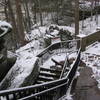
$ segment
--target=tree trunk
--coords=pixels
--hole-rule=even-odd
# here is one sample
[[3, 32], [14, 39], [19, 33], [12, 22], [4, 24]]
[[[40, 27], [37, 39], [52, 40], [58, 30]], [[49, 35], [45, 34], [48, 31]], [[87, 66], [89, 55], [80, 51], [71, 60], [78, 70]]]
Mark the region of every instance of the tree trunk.
[[6, 21], [8, 21], [8, 17], [7, 8], [7, 0], [5, 0], [5, 4], [6, 4], [4, 7], [4, 11], [6, 19]]
[[91, 22], [93, 19], [93, 5], [94, 1], [91, 1]]
[[37, 24], [37, 17], [36, 19], [37, 15], [36, 12], [37, 8], [36, 3], [34, 5], [34, 23]]
[[12, 36], [12, 40], [15, 48], [17, 48], [17, 44], [19, 40], [18, 40], [17, 36], [18, 36], [17, 32], [18, 34], [17, 29], [15, 18], [12, 7], [11, 4], [12, 6], [11, 1], [12, 0], [8, 0], [8, 10], [9, 18], [8, 18], [10, 21], [13, 27]]
[[38, 0], [39, 7], [40, 19], [41, 26], [43, 26], [43, 21], [41, 8], [41, 4], [40, 0]]
[[75, 38], [76, 36], [77, 35], [79, 34], [79, 0], [75, 0]]
[[24, 0], [25, 6], [25, 11], [27, 19], [28, 26], [27, 24], [28, 28], [28, 32], [30, 30], [31, 26], [31, 20], [29, 11], [28, 4], [27, 0]]
[[31, 2], [30, 6], [31, 4], [31, 10], [34, 17], [33, 18], [34, 24], [37, 24], [37, 0], [31, 0], [30, 4]]
[[23, 19], [22, 15], [23, 17], [21, 7], [21, 1], [19, 0], [15, 0], [16, 9], [17, 19], [18, 32], [19, 36], [18, 38], [20, 38], [20, 44], [23, 45], [25, 44], [25, 40], [23, 39], [25, 38], [24, 29]]

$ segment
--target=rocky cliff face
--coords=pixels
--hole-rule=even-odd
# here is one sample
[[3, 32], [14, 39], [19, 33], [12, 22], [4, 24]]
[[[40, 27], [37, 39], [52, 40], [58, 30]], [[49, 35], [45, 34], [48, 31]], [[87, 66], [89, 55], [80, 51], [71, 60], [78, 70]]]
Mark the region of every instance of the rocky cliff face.
[[4, 78], [6, 70], [7, 62], [7, 51], [4, 45], [4, 39], [2, 37], [0, 40], [0, 81]]
[[6, 22], [1, 22], [0, 20], [0, 82], [1, 82], [9, 70], [12, 66], [12, 64], [14, 64], [16, 60], [15, 58], [14, 61], [11, 57], [12, 61], [11, 62], [10, 58], [7, 57], [7, 49], [5, 45], [5, 38], [4, 38], [7, 33], [11, 32], [12, 28], [12, 26]]

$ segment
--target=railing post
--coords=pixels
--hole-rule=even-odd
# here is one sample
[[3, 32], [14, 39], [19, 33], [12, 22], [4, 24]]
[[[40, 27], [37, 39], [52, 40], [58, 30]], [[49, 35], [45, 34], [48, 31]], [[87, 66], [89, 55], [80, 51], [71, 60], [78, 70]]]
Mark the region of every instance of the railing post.
[[81, 38], [81, 50], [84, 51], [85, 51], [86, 45], [86, 37], [82, 37], [84, 38]]
[[9, 95], [6, 95], [6, 99], [9, 100]]
[[13, 99], [16, 100], [17, 100], [16, 94], [14, 92], [13, 94]]

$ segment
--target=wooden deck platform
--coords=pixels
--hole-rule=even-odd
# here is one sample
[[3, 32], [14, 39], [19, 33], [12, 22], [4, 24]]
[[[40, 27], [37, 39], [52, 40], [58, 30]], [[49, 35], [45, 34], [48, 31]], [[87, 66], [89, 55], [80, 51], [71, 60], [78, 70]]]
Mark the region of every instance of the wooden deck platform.
[[91, 77], [93, 74], [92, 69], [88, 67], [83, 67], [80, 72], [80, 75], [77, 81], [76, 88], [74, 93], [75, 93], [73, 97], [73, 100], [100, 100], [100, 90], [98, 89], [96, 80], [92, 77]]

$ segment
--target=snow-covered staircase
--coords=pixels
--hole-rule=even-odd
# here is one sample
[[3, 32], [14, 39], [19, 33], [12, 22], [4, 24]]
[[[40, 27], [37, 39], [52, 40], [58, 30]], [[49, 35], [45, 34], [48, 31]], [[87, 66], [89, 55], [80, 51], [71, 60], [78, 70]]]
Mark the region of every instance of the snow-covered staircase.
[[[56, 59], [52, 58], [51, 59], [54, 63], [53, 65], [46, 64], [46, 66], [43, 66], [43, 65], [46, 61], [47, 60], [52, 56], [50, 55], [56, 54], [53, 51], [61, 48], [60, 53], [64, 53], [63, 48], [68, 50], [69, 49], [68, 47], [69, 43], [73, 43], [74, 46], [74, 39], [73, 41], [62, 42], [54, 44], [45, 49], [43, 52], [38, 55], [39, 59], [38, 63], [40, 66], [40, 70], [39, 74], [35, 83], [35, 85], [33, 84], [34, 85], [19, 88], [1, 91], [0, 92], [0, 100], [2, 98], [6, 100], [57, 100], [64, 96], [66, 93], [68, 89], [71, 84], [72, 83], [77, 71], [80, 60], [81, 53], [79, 48], [78, 53], [75, 49], [76, 54], [77, 52], [77, 57], [75, 58], [75, 62], [70, 66], [68, 68], [68, 58], [67, 60], [68, 55], [66, 55], [66, 59], [60, 59], [63, 61], [57, 61]], [[68, 53], [68, 52], [69, 51], [65, 52]], [[51, 62], [49, 63], [51, 64]], [[70, 71], [69, 69], [70, 67]]]
[[51, 69], [47, 68], [49, 69], [45, 68], [42, 68], [41, 66], [40, 71], [40, 72], [36, 82], [36, 84], [40, 84], [46, 82], [52, 81], [60, 78], [61, 70]]
[[[33, 84], [41, 84], [47, 82], [53, 81], [59, 79], [60, 79], [60, 78], [64, 64], [65, 63], [66, 53], [69, 53], [73, 51], [74, 50], [76, 50], [76, 46], [74, 45], [77, 45], [77, 39], [76, 41], [74, 40], [70, 41], [70, 40], [66, 42], [65, 41], [56, 43], [51, 45], [48, 47], [42, 52], [38, 55], [36, 56], [40, 58], [39, 59], [40, 64], [39, 62], [40, 67], [40, 71], [35, 83]], [[52, 65], [47, 65], [50, 63], [52, 63], [53, 61], [54, 65], [50, 64]], [[60, 60], [57, 61], [58, 57]], [[48, 63], [46, 62], [49, 61]], [[56, 54], [56, 58], [55, 56]], [[62, 57], [63, 55], [63, 59]], [[69, 71], [68, 69], [67, 71]]]

